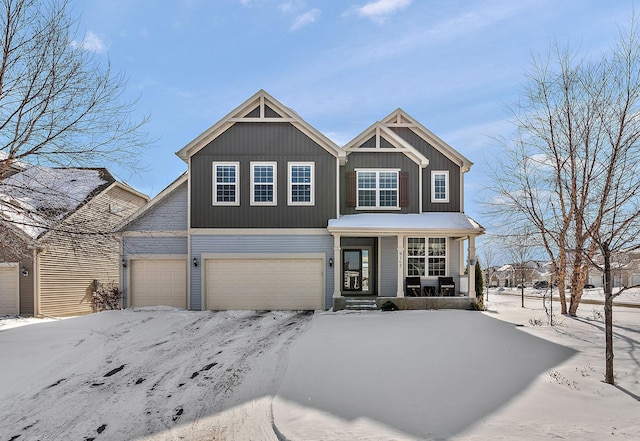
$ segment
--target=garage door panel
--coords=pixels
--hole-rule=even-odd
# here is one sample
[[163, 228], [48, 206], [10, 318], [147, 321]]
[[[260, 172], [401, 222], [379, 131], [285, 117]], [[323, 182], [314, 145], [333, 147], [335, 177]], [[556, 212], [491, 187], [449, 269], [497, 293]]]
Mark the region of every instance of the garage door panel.
[[163, 305], [186, 309], [186, 273], [187, 269], [186, 260], [152, 259], [146, 260], [133, 260], [131, 265], [130, 304], [138, 307]]
[[235, 259], [206, 259], [205, 269], [206, 273], [205, 280], [206, 304], [207, 309], [231, 309], [276, 310], [323, 309], [324, 285], [323, 260], [319, 258], [315, 259], [255, 258], [237, 258]]
[[19, 314], [19, 270], [17, 265], [9, 264], [0, 264], [0, 316], [7, 315], [15, 315]]

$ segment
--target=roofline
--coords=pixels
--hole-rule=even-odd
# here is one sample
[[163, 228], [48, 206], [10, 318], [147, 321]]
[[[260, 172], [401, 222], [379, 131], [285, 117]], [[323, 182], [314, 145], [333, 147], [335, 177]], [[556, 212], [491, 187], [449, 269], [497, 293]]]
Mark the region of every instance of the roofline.
[[188, 171], [185, 171], [176, 179], [166, 187], [152, 199], [148, 200], [149, 201], [125, 220], [114, 228], [114, 231], [120, 231], [128, 225], [139, 218], [158, 203], [163, 200], [177, 188], [185, 182], [188, 178]]
[[459, 163], [463, 172], [469, 171], [473, 163], [467, 158], [432, 132], [401, 108], [398, 108], [382, 119], [384, 125], [388, 127], [396, 125], [388, 121], [398, 116], [402, 116], [411, 123], [407, 124], [397, 124], [396, 126], [402, 126], [417, 129], [416, 134], [426, 141], [432, 144], [446, 156], [455, 162]]
[[[354, 152], [369, 152], [374, 149], [363, 150], [357, 146], [362, 142], [366, 141], [371, 135], [376, 136], [381, 136], [384, 134], [386, 138], [390, 138], [389, 141], [394, 145], [400, 149], [400, 152], [406, 154], [422, 168], [426, 168], [430, 161], [414, 147], [379, 121], [370, 126], [358, 135], [343, 147], [347, 155]], [[375, 148], [376, 151], [385, 152], [391, 152], [389, 149]]]
[[273, 119], [283, 122], [288, 122], [312, 138], [326, 150], [334, 156], [345, 162], [347, 153], [327, 137], [304, 120], [294, 111], [284, 105], [261, 88], [260, 90], [238, 106], [213, 125], [199, 135], [175, 154], [188, 164], [188, 158], [199, 151], [225, 131], [236, 123], [240, 122], [263, 121], [267, 118], [262, 117], [258, 118], [248, 118], [244, 121], [240, 119], [254, 109], [253, 105], [257, 100], [261, 107], [266, 99], [276, 111], [286, 117]]

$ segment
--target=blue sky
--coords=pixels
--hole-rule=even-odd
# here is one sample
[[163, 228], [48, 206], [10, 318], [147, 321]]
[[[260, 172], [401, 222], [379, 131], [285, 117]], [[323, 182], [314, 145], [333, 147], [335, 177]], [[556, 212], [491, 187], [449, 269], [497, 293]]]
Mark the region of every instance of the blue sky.
[[632, 0], [447, 0], [371, 0], [351, 1], [315, 0], [72, 0], [73, 14], [79, 16], [78, 33], [86, 47], [129, 78], [125, 99], [136, 99], [136, 116], [151, 115], [146, 129], [156, 141], [139, 160], [145, 170], [133, 175], [114, 168], [119, 177], [140, 191], [154, 196], [183, 172], [187, 165], [173, 154], [261, 88], [265, 90], [339, 145], [344, 145], [368, 126], [400, 107], [476, 164], [466, 176], [466, 212], [487, 226], [475, 194], [487, 183], [488, 164], [501, 152], [493, 136], [507, 134], [511, 129], [507, 107], [517, 100], [532, 53], [546, 54], [554, 41], [570, 46], [579, 56], [600, 54], [616, 43], [619, 27], [627, 28], [634, 4]]

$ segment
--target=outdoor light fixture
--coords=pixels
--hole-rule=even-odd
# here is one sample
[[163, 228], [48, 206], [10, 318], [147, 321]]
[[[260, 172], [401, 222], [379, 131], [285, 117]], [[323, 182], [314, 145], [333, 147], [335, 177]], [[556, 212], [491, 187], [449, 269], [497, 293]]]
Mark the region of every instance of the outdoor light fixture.
[[197, 267], [198, 265], [198, 261], [196, 257], [194, 257], [192, 261], [194, 266]]
[[26, 277], [27, 276], [29, 275], [29, 272], [27, 268], [23, 267], [22, 270], [22, 275]]
[[333, 267], [333, 259], [331, 256], [328, 261], [330, 267]]
[[476, 262], [476, 259], [474, 258], [472, 258], [469, 260], [470, 266], [475, 266]]
[[123, 257], [122, 262], [122, 266], [123, 268], [127, 268], [127, 262]]

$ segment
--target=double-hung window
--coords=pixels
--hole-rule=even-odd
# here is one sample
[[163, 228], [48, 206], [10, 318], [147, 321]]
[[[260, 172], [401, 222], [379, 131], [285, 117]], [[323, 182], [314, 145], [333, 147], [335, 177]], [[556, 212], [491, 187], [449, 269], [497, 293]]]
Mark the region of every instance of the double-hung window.
[[449, 171], [432, 171], [431, 180], [431, 194], [432, 202], [440, 202], [445, 203], [449, 202]]
[[236, 206], [240, 204], [239, 197], [239, 162], [213, 162], [213, 205], [229, 205]]
[[435, 238], [411, 237], [407, 239], [407, 276], [418, 276], [437, 277], [446, 275], [446, 238]]
[[277, 205], [277, 164], [274, 162], [251, 162], [251, 205]]
[[399, 170], [364, 170], [356, 170], [357, 178], [357, 208], [388, 209], [395, 209], [399, 207], [398, 202], [398, 184]]
[[288, 205], [314, 205], [314, 162], [291, 162], [288, 164], [289, 168], [289, 177], [288, 200]]

